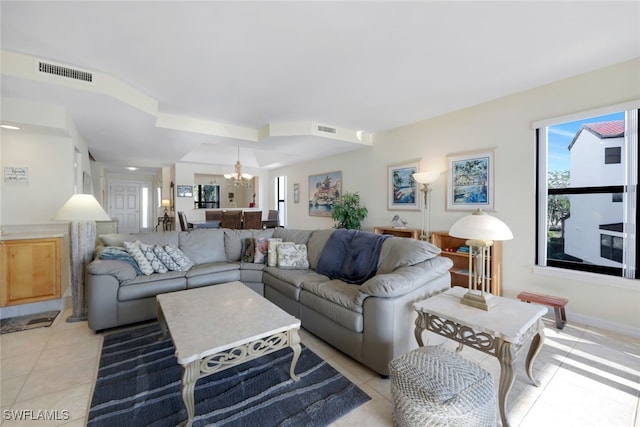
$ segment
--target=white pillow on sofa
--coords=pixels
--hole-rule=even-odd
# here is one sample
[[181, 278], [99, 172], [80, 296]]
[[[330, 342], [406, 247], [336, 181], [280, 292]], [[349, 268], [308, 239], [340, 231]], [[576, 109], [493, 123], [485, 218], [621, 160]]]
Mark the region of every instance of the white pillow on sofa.
[[277, 245], [277, 267], [284, 269], [309, 269], [309, 260], [307, 254], [307, 247], [303, 244], [297, 244], [287, 242]]
[[142, 252], [140, 248], [140, 241], [133, 242], [129, 242], [125, 241], [124, 245], [128, 253], [134, 258], [143, 274], [148, 275], [153, 274], [154, 270], [150, 263]]

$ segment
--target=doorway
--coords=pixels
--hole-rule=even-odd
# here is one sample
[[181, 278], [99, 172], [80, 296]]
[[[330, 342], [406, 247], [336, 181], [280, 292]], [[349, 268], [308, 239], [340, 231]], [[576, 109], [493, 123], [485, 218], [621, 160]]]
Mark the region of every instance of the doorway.
[[140, 200], [141, 184], [138, 182], [112, 181], [109, 186], [109, 215], [114, 219], [118, 221], [118, 229], [119, 233], [139, 233], [141, 220], [140, 207]]

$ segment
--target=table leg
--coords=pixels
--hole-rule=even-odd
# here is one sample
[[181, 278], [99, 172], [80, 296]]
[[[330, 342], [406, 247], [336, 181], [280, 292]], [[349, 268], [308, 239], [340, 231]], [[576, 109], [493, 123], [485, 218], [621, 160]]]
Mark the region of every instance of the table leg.
[[289, 331], [289, 344], [293, 351], [293, 356], [291, 365], [290, 370], [290, 375], [293, 380], [297, 382], [300, 378], [295, 374], [295, 367], [299, 358], [301, 351], [300, 339], [298, 333], [298, 329], [293, 329]]
[[509, 427], [506, 411], [507, 398], [515, 379], [515, 373], [514, 369], [515, 361], [515, 353], [510, 343], [498, 339], [497, 355], [500, 363], [501, 370], [499, 383], [498, 404], [503, 427]]
[[423, 333], [426, 329], [426, 321], [424, 313], [418, 312], [418, 315], [415, 321], [414, 335], [419, 347], [424, 347], [424, 342], [422, 336]]
[[195, 414], [195, 410], [194, 395], [195, 385], [200, 373], [200, 361], [196, 360], [183, 367], [182, 368], [181, 394], [187, 411], [187, 419], [185, 423], [185, 427], [191, 427], [192, 425]]
[[165, 340], [167, 336], [168, 330], [164, 316], [162, 311], [159, 305], [158, 304], [158, 308], [157, 317], [162, 331], [162, 335], [159, 337], [158, 341], [161, 341], [160, 342]]
[[533, 365], [534, 361], [541, 349], [545, 340], [544, 324], [541, 318], [538, 322], [538, 329], [531, 342], [527, 356], [526, 361], [526, 368], [527, 374], [530, 379], [534, 385], [539, 386], [540, 382], [534, 378], [533, 373]]

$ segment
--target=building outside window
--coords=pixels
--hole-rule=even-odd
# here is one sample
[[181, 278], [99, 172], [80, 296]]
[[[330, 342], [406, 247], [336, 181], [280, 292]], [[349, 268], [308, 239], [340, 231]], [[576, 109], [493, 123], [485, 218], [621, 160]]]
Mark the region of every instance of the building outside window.
[[552, 120], [537, 128], [538, 158], [538, 238], [537, 265], [592, 272], [630, 278], [638, 278], [638, 243], [636, 226], [638, 217], [637, 207], [638, 133], [638, 109], [627, 109], [604, 114], [591, 115], [587, 114]]

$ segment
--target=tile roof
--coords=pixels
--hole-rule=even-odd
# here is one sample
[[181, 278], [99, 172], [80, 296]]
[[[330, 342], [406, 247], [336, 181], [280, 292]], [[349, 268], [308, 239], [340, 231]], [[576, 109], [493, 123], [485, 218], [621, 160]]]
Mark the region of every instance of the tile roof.
[[624, 136], [625, 124], [624, 120], [617, 120], [615, 121], [610, 121], [589, 123], [583, 124], [574, 137], [568, 148], [570, 150], [577, 140], [582, 131], [586, 130], [601, 139], [622, 137]]

